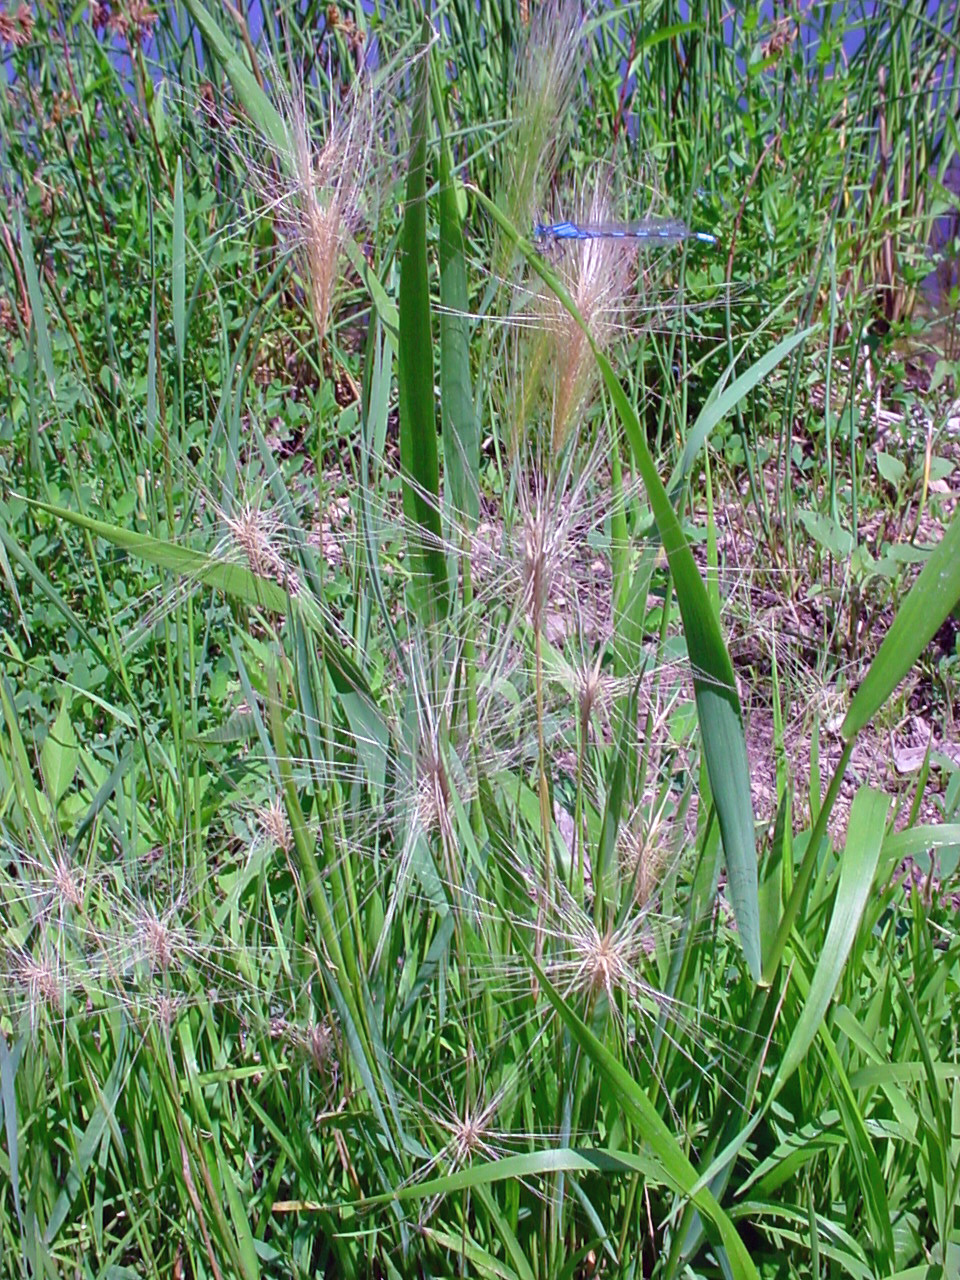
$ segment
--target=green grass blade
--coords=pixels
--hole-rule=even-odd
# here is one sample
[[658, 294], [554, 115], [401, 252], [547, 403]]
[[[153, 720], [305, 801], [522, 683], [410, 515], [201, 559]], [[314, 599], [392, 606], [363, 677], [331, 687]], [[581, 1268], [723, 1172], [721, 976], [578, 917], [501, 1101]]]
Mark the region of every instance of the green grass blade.
[[230, 41], [199, 0], [186, 0], [186, 5], [206, 40], [223, 66], [239, 99], [255, 124], [276, 150], [278, 157], [288, 166], [291, 161], [290, 144], [287, 130], [282, 117], [276, 109], [254, 75], [235, 50]]
[[220, 1174], [237, 1240], [237, 1244], [244, 1280], [257, 1280], [261, 1273], [253, 1236], [241, 1193], [243, 1189], [238, 1183], [237, 1176], [217, 1143], [215, 1147], [220, 1169]]
[[114, 1124], [114, 1113], [129, 1069], [126, 1022], [122, 1023], [116, 1058], [100, 1097], [77, 1147], [74, 1160], [67, 1172], [44, 1233], [44, 1242], [49, 1245], [55, 1240], [66, 1219], [74, 1200], [93, 1161], [108, 1126]]
[[[752, 389], [769, 376], [773, 369], [815, 330], [812, 326], [785, 338], [752, 365], [716, 397], [708, 399], [687, 437], [683, 453], [666, 487], [671, 496], [687, 476], [698, 452], [718, 424]], [[720, 383], [729, 375], [729, 368]]]
[[[927, 1101], [938, 1148], [936, 1154], [942, 1170], [956, 1169], [952, 1142], [950, 1106], [946, 1099], [946, 1090], [940, 1087], [944, 1077], [938, 1074], [937, 1067], [941, 1065], [934, 1062], [929, 1041], [914, 998], [897, 965], [889, 956], [889, 950], [885, 947], [889, 967], [895, 979], [917, 1041], [924, 1070], [923, 1079], [927, 1087]], [[945, 1221], [938, 1224], [942, 1240], [949, 1228]], [[952, 1201], [947, 1212], [951, 1225], [955, 1214]]]
[[27, 500], [35, 507], [94, 534], [154, 565], [222, 591], [232, 598], [285, 615], [290, 606], [290, 596], [274, 582], [259, 577], [243, 565], [229, 564], [191, 548], [103, 522], [70, 509], [33, 500]]
[[453, 181], [453, 163], [448, 141], [443, 132], [443, 113], [442, 100], [433, 78], [435, 114], [440, 125], [439, 244], [440, 285], [440, 383], [444, 473], [448, 498], [456, 512], [473, 527], [479, 516], [479, 487], [480, 429], [472, 392], [469, 352], [468, 313], [469, 305], [463, 236], [457, 189]]
[[23, 1221], [20, 1191], [17, 1111], [15, 1081], [24, 1041], [18, 1038], [8, 1049], [6, 1036], [2, 1035], [0, 1039], [0, 1100], [6, 1134], [11, 1186], [17, 1219], [22, 1232]]
[[673, 575], [693, 677], [704, 754], [723, 841], [730, 896], [746, 961], [755, 980], [761, 973], [757, 865], [750, 778], [741, 710], [732, 666], [707, 591], [650, 454], [637, 416], [607, 358], [597, 351], [598, 364], [622, 422], [647, 491]]
[[158, 368], [157, 349], [157, 329], [156, 298], [152, 291], [151, 300], [150, 329], [148, 343], [147, 387], [145, 415], [148, 444], [152, 443], [157, 426], [158, 414], [157, 373]]
[[421, 1227], [422, 1233], [426, 1239], [433, 1241], [455, 1258], [459, 1256], [471, 1264], [471, 1268], [477, 1275], [494, 1277], [498, 1280], [519, 1280], [518, 1273], [512, 1268], [467, 1238], [464, 1230], [457, 1234], [435, 1227]]
[[402, 1186], [391, 1192], [366, 1199], [354, 1207], [367, 1208], [393, 1200], [415, 1200], [473, 1189], [516, 1178], [534, 1178], [556, 1172], [595, 1172], [611, 1174], [640, 1173], [659, 1184], [666, 1182], [661, 1162], [651, 1154], [593, 1149], [553, 1148], [484, 1162], [476, 1162], [458, 1171], [421, 1182]]
[[834, 1040], [828, 1028], [824, 1026], [819, 1043], [822, 1047], [830, 1064], [829, 1080], [847, 1139], [847, 1145], [856, 1169], [876, 1251], [879, 1272], [889, 1271], [895, 1252], [890, 1208], [884, 1176], [864, 1119]]
[[488, 1215], [501, 1241], [515, 1271], [520, 1280], [535, 1280], [534, 1274], [527, 1259], [522, 1247], [510, 1225], [505, 1214], [503, 1214], [494, 1196], [486, 1186], [480, 1186], [475, 1189], [474, 1193]]
[[903, 859], [933, 852], [937, 850], [960, 845], [960, 823], [944, 823], [936, 825], [924, 825], [913, 827], [888, 835], [884, 842], [879, 870], [879, 879], [884, 880]]
[[939, 544], [932, 553], [900, 608], [850, 706], [841, 728], [842, 736], [849, 741], [867, 724], [904, 677], [960, 599], [960, 515], [955, 515]]
[[21, 213], [20, 220], [20, 239], [23, 268], [41, 363], [51, 397], [55, 398], [55, 378], [52, 351], [46, 321], [43, 299], [34, 259], [33, 243], [28, 226]]
[[182, 162], [178, 156], [175, 179], [173, 225], [172, 295], [174, 336], [178, 359], [182, 363], [185, 351], [185, 227]]
[[844, 968], [872, 888], [883, 839], [890, 798], [863, 786], [856, 794], [850, 814], [847, 843], [842, 860], [835, 902], [827, 935], [800, 1018], [794, 1028], [776, 1076], [772, 1091], [775, 1097], [806, 1055], [814, 1038], [819, 1030]]
[[[429, 52], [421, 54], [414, 72], [416, 82], [405, 208], [401, 238], [402, 256], [400, 272], [398, 361], [400, 446], [404, 511], [411, 537], [415, 598], [441, 617], [446, 611], [448, 584], [442, 541], [439, 499], [439, 478], [432, 340], [426, 240], [426, 200]], [[424, 19], [424, 46], [428, 46], [431, 36], [429, 21]]]

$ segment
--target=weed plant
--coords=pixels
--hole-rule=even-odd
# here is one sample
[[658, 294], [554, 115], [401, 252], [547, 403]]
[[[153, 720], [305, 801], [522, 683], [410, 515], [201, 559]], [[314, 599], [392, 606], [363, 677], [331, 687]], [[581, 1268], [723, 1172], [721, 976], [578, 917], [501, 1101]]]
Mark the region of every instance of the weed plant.
[[[957, 1273], [958, 938], [948, 882], [960, 838], [960, 784], [946, 751], [957, 656], [946, 650], [933, 678], [945, 727], [908, 790], [850, 774], [857, 741], [948, 623], [960, 594], [960, 531], [946, 482], [957, 448], [946, 405], [931, 388], [921, 455], [875, 449], [885, 359], [911, 301], [954, 151], [956, 15], [882, 6], [761, 25], [755, 8], [631, 6], [584, 15], [572, 2], [448, 6], [426, 21], [406, 7], [267, 13], [257, 34], [238, 11], [188, 3], [4, 10], [0, 22], [12, 75], [2, 108], [4, 181], [0, 567], [5, 585], [0, 710], [0, 1115], [0, 1265], [8, 1275], [633, 1277], [948, 1276]], [[755, 583], [796, 614], [808, 582], [825, 601], [825, 634], [770, 642], [768, 666], [736, 672], [724, 640]], [[541, 253], [528, 239], [536, 216], [598, 221], [663, 213], [717, 233], [719, 248], [588, 241]], [[769, 710], [774, 804], [757, 818], [737, 677]], [[787, 729], [811, 666], [841, 706], [829, 760], [814, 716], [791, 760]], [[723, 538], [731, 512], [757, 563], [735, 562]], [[860, 639], [871, 610], [887, 629], [882, 644]], [[863, 534], [881, 507], [886, 535]]]

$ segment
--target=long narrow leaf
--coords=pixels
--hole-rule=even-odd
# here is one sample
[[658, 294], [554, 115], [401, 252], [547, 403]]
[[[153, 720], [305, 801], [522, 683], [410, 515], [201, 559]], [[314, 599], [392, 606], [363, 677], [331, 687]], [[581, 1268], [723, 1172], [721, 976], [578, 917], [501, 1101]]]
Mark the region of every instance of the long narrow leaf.
[[[431, 323], [426, 244], [426, 160], [429, 57], [428, 51], [418, 61], [415, 72], [416, 82], [405, 208], [401, 238], [402, 258], [400, 271], [398, 360], [400, 447], [404, 510], [412, 540], [415, 599], [429, 606], [436, 617], [445, 613], [448, 590], [446, 566], [441, 548], [442, 540], [439, 499], [439, 478]], [[428, 19], [423, 19], [424, 46], [429, 44], [431, 31]]]
[[204, 6], [199, 0], [186, 0], [186, 5], [208, 43], [222, 64], [239, 99], [255, 124], [270, 141], [283, 161], [288, 164], [292, 161], [289, 137], [283, 119], [227, 37]]
[[850, 814], [847, 844], [843, 856], [833, 913], [822, 952], [812, 979], [809, 995], [804, 1002], [803, 1011], [792, 1033], [778, 1071], [772, 1091], [774, 1097], [803, 1059], [820, 1027], [846, 962], [872, 887], [883, 839], [890, 798], [865, 787], [857, 791]]
[[15, 1211], [22, 1232], [23, 1221], [20, 1191], [17, 1106], [15, 1081], [24, 1043], [22, 1039], [17, 1039], [9, 1049], [5, 1035], [0, 1035], [0, 1107], [2, 1111], [7, 1141], [7, 1149]]
[[46, 321], [42, 293], [34, 259], [33, 244], [28, 225], [21, 215], [20, 220], [20, 239], [23, 268], [36, 336], [41, 365], [44, 371], [51, 397], [55, 397], [55, 381], [52, 351]]
[[443, 442], [444, 474], [450, 502], [457, 513], [474, 525], [479, 515], [479, 485], [480, 429], [472, 392], [469, 353], [467, 280], [463, 236], [449, 144], [443, 133], [442, 98], [433, 78], [435, 113], [440, 126], [439, 245], [440, 284], [440, 360], [441, 426]]
[[850, 706], [841, 728], [842, 736], [849, 741], [866, 725], [904, 677], [960, 599], [960, 514], [956, 514], [900, 608]]
[[769, 375], [777, 365], [814, 331], [812, 326], [785, 338], [746, 370], [727, 388], [714, 398], [708, 400], [702, 409], [687, 437], [683, 453], [667, 485], [667, 489], [672, 495], [680, 483], [686, 478], [697, 454], [716, 426], [749, 392]]
[[178, 157], [175, 179], [173, 229], [173, 262], [172, 295], [174, 335], [178, 358], [182, 362], [184, 357], [185, 345], [185, 245], [186, 241], [183, 184], [182, 160]]
[[243, 565], [228, 563], [194, 549], [100, 521], [69, 509], [25, 498], [34, 507], [82, 528], [126, 550], [147, 562], [221, 591], [230, 598], [280, 614], [286, 614], [292, 607], [301, 610], [304, 622], [313, 629], [324, 634], [324, 653], [338, 693], [355, 692], [369, 698], [366, 682], [359, 669], [329, 632], [308, 599], [292, 598], [275, 582], [262, 578]]

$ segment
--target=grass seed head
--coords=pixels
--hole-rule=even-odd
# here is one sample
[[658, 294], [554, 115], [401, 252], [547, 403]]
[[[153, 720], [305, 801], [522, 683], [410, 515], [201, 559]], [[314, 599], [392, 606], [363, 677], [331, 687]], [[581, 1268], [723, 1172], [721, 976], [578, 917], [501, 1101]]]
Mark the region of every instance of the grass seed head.
[[299, 584], [295, 573], [288, 569], [276, 548], [276, 538], [278, 522], [272, 513], [255, 503], [247, 501], [232, 515], [225, 513], [223, 518], [230, 538], [244, 556], [252, 572], [260, 577], [275, 580], [293, 595], [299, 594]]
[[336, 1046], [336, 1039], [332, 1028], [326, 1020], [312, 1026], [306, 1034], [306, 1047], [317, 1071], [326, 1074], [335, 1074], [337, 1061]]
[[135, 926], [137, 959], [146, 965], [149, 974], [166, 973], [176, 967], [184, 948], [184, 940], [179, 930], [167, 919], [158, 915], [154, 907], [144, 905], [139, 912]]
[[450, 809], [451, 795], [446, 771], [439, 752], [430, 752], [421, 758], [421, 771], [417, 786], [416, 825], [422, 831], [438, 831], [445, 837], [452, 835], [453, 819]]
[[65, 976], [57, 952], [53, 949], [45, 947], [39, 957], [24, 951], [14, 952], [11, 966], [13, 977], [25, 996], [30, 1028], [35, 1032], [44, 1013], [60, 1014], [65, 1006], [66, 994]]
[[22, 48], [29, 44], [33, 38], [34, 20], [29, 4], [22, 3], [12, 12], [0, 7], [0, 43], [10, 45], [15, 48]]
[[616, 991], [623, 986], [626, 974], [626, 963], [622, 937], [608, 928], [602, 935], [592, 922], [584, 921], [584, 928], [573, 936], [574, 949], [579, 959], [580, 975], [577, 984], [593, 999], [605, 993], [609, 1003], [613, 1005]]
[[368, 204], [374, 183], [371, 160], [377, 128], [373, 97], [367, 79], [361, 76], [350, 95], [330, 119], [323, 143], [317, 144], [308, 114], [302, 85], [282, 103], [291, 139], [289, 190], [281, 206], [294, 240], [301, 250], [315, 327], [321, 341], [327, 332], [340, 282], [346, 243], [362, 221], [362, 209]]
[[634, 900], [638, 907], [646, 907], [653, 897], [662, 878], [668, 858], [668, 853], [664, 837], [662, 814], [657, 814], [649, 824], [643, 824], [638, 820], [636, 824], [626, 823], [621, 825], [619, 840], [619, 854], [622, 867], [634, 884]]
[[[564, 125], [577, 81], [583, 50], [581, 38], [582, 14], [579, 0], [549, 0], [538, 7], [532, 21], [512, 103], [512, 116], [516, 124], [507, 142], [504, 187], [499, 201], [515, 225], [526, 232], [535, 216], [545, 185], [555, 168], [565, 133]], [[504, 275], [513, 250], [501, 243], [495, 255], [496, 273]]]
[[323, 100], [319, 108], [308, 97], [308, 88], [302, 79], [288, 83], [286, 69], [272, 63], [268, 75], [275, 92], [275, 107], [284, 127], [285, 139], [257, 131], [250, 135], [241, 113], [212, 105], [209, 90], [202, 91], [199, 107], [205, 118], [218, 128], [236, 151], [259, 198], [258, 218], [271, 218], [281, 239], [294, 251], [317, 334], [321, 343], [328, 333], [343, 280], [347, 244], [361, 227], [374, 221], [380, 177], [374, 160], [384, 136], [383, 121], [387, 91], [374, 93], [371, 76], [361, 68], [349, 93]]
[[54, 866], [53, 884], [56, 895], [62, 907], [78, 908], [82, 900], [82, 883], [75, 868], [70, 864], [64, 856], [59, 855]]
[[519, 514], [519, 535], [516, 545], [520, 567], [521, 602], [534, 629], [539, 629], [561, 583], [570, 587], [571, 598], [576, 599], [582, 592], [582, 582], [570, 574], [570, 568], [583, 541], [590, 514], [589, 486], [596, 470], [596, 454], [585, 461], [573, 458], [571, 449], [565, 459], [532, 460], [522, 466], [517, 487]]
[[604, 680], [601, 668], [602, 651], [598, 651], [594, 664], [584, 664], [576, 673], [576, 684], [578, 696], [578, 708], [583, 736], [585, 741], [593, 710], [604, 691]]
[[535, 630], [539, 630], [550, 592], [552, 573], [554, 566], [551, 560], [545, 510], [537, 501], [525, 514], [522, 529], [522, 565], [523, 597]]
[[275, 1039], [286, 1042], [299, 1054], [304, 1056], [321, 1076], [325, 1076], [334, 1084], [339, 1077], [339, 1060], [337, 1035], [334, 1027], [328, 1019], [312, 1024], [306, 1029], [281, 1017], [277, 1017], [270, 1024], [270, 1034]]
[[256, 810], [256, 818], [260, 837], [268, 847], [289, 854], [293, 847], [292, 833], [282, 798], [277, 796], [267, 805]]
[[[541, 296], [552, 350], [549, 364], [555, 372], [552, 417], [552, 441], [555, 454], [562, 449], [596, 375], [596, 365], [590, 340], [603, 349], [616, 326], [635, 275], [636, 246], [628, 240], [609, 237], [573, 241], [558, 266], [558, 270], [589, 333], [589, 337], [579, 323], [549, 291]], [[591, 182], [589, 198], [575, 201], [575, 218], [586, 223], [603, 224], [614, 219], [609, 176], [601, 174]]]

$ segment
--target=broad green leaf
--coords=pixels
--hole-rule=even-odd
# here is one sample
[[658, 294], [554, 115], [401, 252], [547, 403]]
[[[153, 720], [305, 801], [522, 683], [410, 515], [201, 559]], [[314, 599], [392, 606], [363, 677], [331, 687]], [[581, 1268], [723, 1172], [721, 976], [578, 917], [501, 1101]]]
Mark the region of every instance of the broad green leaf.
[[834, 519], [820, 512], [802, 510], [797, 512], [798, 518], [812, 539], [822, 548], [834, 557], [841, 560], [850, 556], [854, 549], [853, 536]]
[[479, 488], [480, 432], [471, 383], [468, 319], [469, 303], [461, 218], [453, 176], [453, 164], [449, 143], [444, 133], [442, 93], [433, 74], [431, 80], [437, 121], [441, 128], [438, 202], [439, 206], [440, 323], [440, 382], [444, 475], [448, 497], [457, 516], [475, 527], [479, 512]]
[[951, 849], [960, 845], [960, 823], [945, 823], [941, 825], [924, 825], [908, 827], [901, 831], [889, 834], [884, 841], [879, 868], [879, 880], [885, 880], [889, 874], [904, 858], [913, 857], [942, 849]]
[[849, 742], [869, 722], [907, 673], [960, 599], [960, 513], [956, 513], [939, 544], [931, 554], [900, 608], [852, 702], [841, 728], [842, 736]]
[[79, 759], [79, 746], [69, 713], [68, 700], [64, 697], [56, 720], [49, 732], [41, 750], [41, 763], [45, 787], [54, 811], [73, 781]]
[[844, 968], [872, 888], [883, 839], [890, 798], [863, 786], [855, 796], [849, 818], [847, 842], [841, 862], [839, 882], [828, 932], [800, 1018], [794, 1028], [778, 1070], [771, 1093], [774, 1097], [806, 1055], [814, 1038], [819, 1030]]
[[[404, 510], [411, 542], [415, 599], [437, 616], [445, 614], [449, 589], [443, 552], [439, 497], [439, 479], [431, 322], [426, 243], [426, 195], [429, 51], [418, 59], [414, 72], [415, 85], [406, 199], [401, 237], [398, 358], [400, 451]], [[431, 36], [429, 20], [424, 18], [424, 47], [428, 46]]]
[[882, 478], [895, 488], [899, 486], [906, 472], [906, 465], [898, 458], [879, 449], [876, 453], [877, 469]]
[[15, 1080], [24, 1044], [23, 1039], [18, 1039], [8, 1048], [6, 1034], [0, 1034], [0, 1106], [2, 1110], [7, 1141], [7, 1151], [15, 1210], [18, 1222], [23, 1230], [23, 1222], [20, 1191], [17, 1105]]
[[[927, 1063], [913, 1061], [868, 1065], [859, 1069], [851, 1075], [851, 1086], [857, 1089], [878, 1086], [915, 1084], [930, 1078]], [[945, 1082], [960, 1080], [960, 1063], [932, 1062], [933, 1074], [936, 1080]]]

